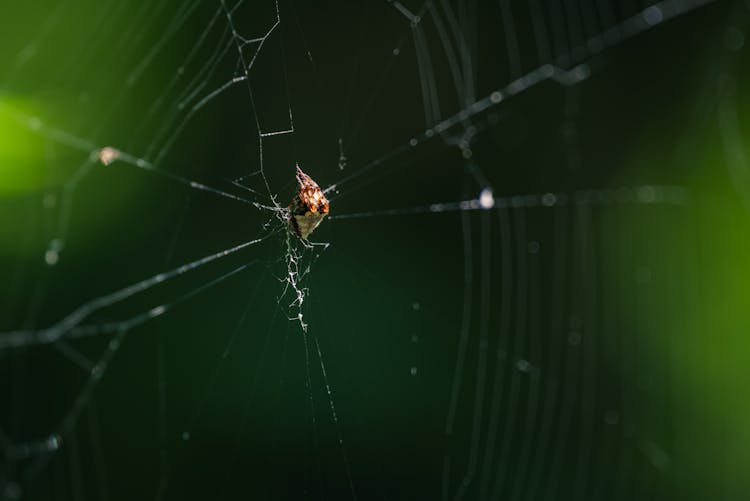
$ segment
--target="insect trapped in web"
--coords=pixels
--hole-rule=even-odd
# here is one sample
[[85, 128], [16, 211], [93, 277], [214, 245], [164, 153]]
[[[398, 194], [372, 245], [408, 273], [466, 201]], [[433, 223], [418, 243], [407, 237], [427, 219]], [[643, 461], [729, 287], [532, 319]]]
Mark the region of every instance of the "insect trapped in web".
[[329, 202], [316, 182], [314, 181], [297, 166], [296, 169], [296, 177], [299, 188], [290, 206], [289, 224], [296, 235], [305, 242], [309, 236], [315, 230], [329, 212]]

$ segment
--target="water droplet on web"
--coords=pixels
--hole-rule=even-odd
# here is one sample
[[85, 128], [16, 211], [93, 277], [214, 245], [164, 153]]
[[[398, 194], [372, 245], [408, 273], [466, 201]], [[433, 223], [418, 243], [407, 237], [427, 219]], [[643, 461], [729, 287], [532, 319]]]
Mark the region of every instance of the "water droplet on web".
[[397, 47], [393, 49], [392, 53], [394, 56], [398, 56], [400, 53], [400, 48]]
[[589, 66], [585, 64], [581, 64], [573, 70], [573, 71], [575, 75], [578, 80], [582, 80], [589, 77], [591, 73]]
[[647, 24], [653, 26], [659, 23], [663, 20], [663, 14], [660, 8], [654, 5], [647, 8], [643, 13], [643, 17]]
[[493, 192], [490, 187], [485, 187], [481, 192], [479, 198], [479, 202], [480, 206], [484, 209], [490, 209], [495, 206], [495, 202]]
[[56, 250], [50, 249], [48, 249], [45, 253], [44, 259], [45, 259], [46, 264], [50, 266], [54, 266], [59, 260], [59, 254]]
[[499, 103], [502, 99], [502, 95], [499, 91], [495, 91], [490, 95], [490, 99], [492, 103]]
[[416, 366], [412, 366], [410, 369], [410, 373], [412, 376], [416, 376], [418, 371]]
[[409, 142], [410, 146], [414, 147], [415, 146], [418, 144], [418, 140], [415, 138], [411, 138]]
[[555, 67], [550, 64], [544, 64], [540, 69], [540, 73], [541, 77], [545, 78], [549, 78], [553, 76], [555, 73]]
[[105, 166], [107, 166], [114, 162], [120, 155], [119, 151], [111, 147], [105, 147], [99, 150], [98, 158], [101, 163]]
[[160, 306], [155, 307], [150, 310], [149, 309], [148, 315], [150, 318], [154, 318], [161, 315], [166, 311], [167, 311], [167, 307], [163, 305], [158, 305]]
[[101, 378], [103, 374], [103, 370], [102, 365], [98, 364], [91, 368], [90, 375], [92, 379], [97, 380]]
[[554, 206], [557, 200], [556, 196], [552, 193], [545, 193], [542, 197], [542, 204], [547, 207], [549, 207]]
[[49, 451], [53, 451], [58, 450], [62, 444], [62, 436], [57, 433], [53, 433], [48, 437], [46, 443]]

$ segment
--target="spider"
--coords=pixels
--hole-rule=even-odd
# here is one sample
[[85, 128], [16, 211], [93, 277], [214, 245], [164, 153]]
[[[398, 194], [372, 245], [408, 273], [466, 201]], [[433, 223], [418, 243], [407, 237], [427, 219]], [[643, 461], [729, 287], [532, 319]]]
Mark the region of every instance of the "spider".
[[290, 212], [289, 223], [293, 231], [303, 242], [307, 242], [307, 238], [318, 226], [329, 212], [329, 203], [324, 194], [316, 182], [314, 181], [297, 166], [296, 169], [296, 177], [299, 188], [289, 207]]

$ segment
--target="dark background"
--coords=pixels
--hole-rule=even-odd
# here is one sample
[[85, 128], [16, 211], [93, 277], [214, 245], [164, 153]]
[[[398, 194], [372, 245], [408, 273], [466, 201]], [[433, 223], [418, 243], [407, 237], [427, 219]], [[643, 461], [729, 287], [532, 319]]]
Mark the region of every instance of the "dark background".
[[[192, 113], [189, 107], [243, 71], [220, 2], [44, 2], [4, 7], [0, 78], [0, 331], [24, 331], [25, 346], [0, 348], [0, 494], [6, 499], [660, 499], [745, 499], [748, 495], [747, 316], [748, 168], [747, 3], [721, 0], [692, 10], [690, 2], [662, 2], [660, 12], [690, 11], [646, 30], [649, 2], [402, 2], [423, 18], [413, 27], [393, 2], [280, 2], [279, 23], [265, 39], [245, 82], [233, 86]], [[268, 189], [284, 207], [293, 196], [295, 162], [324, 187], [331, 186], [331, 215], [311, 237], [330, 246], [306, 252], [295, 239], [307, 294], [302, 310], [309, 331], [302, 333], [290, 290], [282, 297], [287, 267], [284, 226], [268, 210], [184, 185], [191, 180], [268, 206]], [[176, 301], [164, 316], [112, 333], [39, 345], [34, 335], [94, 298], [261, 235], [264, 241], [93, 313], [82, 326], [121, 321]], [[427, 139], [424, 131], [545, 65], [591, 72], [573, 86], [550, 78]], [[265, 35], [277, 19], [274, 1], [244, 3], [231, 13], [237, 34], [247, 40]], [[474, 200], [488, 186], [497, 198], [493, 210], [419, 211], [420, 206]], [[108, 144], [131, 155], [106, 167], [86, 159]], [[423, 89], [428, 88], [440, 108], [425, 111]], [[259, 139], [259, 133], [289, 129], [291, 111], [295, 132]], [[71, 202], [69, 229], [61, 236], [65, 199]], [[243, 265], [248, 267], [204, 290], [201, 286]], [[264, 168], [241, 182], [259, 196], [228, 182]], [[139, 168], [133, 158], [147, 159], [159, 172]], [[257, 43], [241, 48], [246, 61], [253, 59]], [[534, 31], [543, 19], [548, 45]], [[543, 193], [555, 193], [553, 206], [541, 204]], [[458, 85], [449, 54], [458, 58]], [[341, 169], [339, 138], [347, 160]]]

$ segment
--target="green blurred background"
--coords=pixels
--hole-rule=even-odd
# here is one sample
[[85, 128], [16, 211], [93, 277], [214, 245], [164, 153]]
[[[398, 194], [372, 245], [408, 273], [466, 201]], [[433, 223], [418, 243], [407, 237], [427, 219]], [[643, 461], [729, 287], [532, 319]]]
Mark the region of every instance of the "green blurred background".
[[[746, 499], [750, 496], [750, 424], [748, 316], [750, 155], [746, 2], [533, 1], [529, 2], [244, 2], [99, 2], [72, 0], [5, 5], [0, 23], [0, 390], [0, 496], [7, 499]], [[283, 207], [293, 197], [295, 162], [330, 192], [332, 216], [312, 236], [330, 246], [303, 252], [305, 336], [289, 291], [282, 297], [287, 265], [284, 228], [270, 211], [184, 184], [193, 181], [267, 206], [269, 189]], [[174, 303], [164, 315], [114, 333], [40, 343], [35, 335], [95, 298], [259, 236], [263, 241], [92, 313], [81, 325], [99, 326], [136, 317], [159, 305]], [[591, 74], [573, 86], [550, 78], [461, 121], [429, 139], [421, 133], [546, 63]], [[429, 204], [475, 200], [485, 187], [497, 196], [493, 210], [417, 211]], [[105, 145], [131, 154], [105, 167], [95, 157]], [[195, 106], [242, 72], [238, 43], [249, 77]], [[26, 344], [10, 348], [5, 341], [20, 330]], [[291, 128], [294, 132], [261, 138], [260, 134]]]

